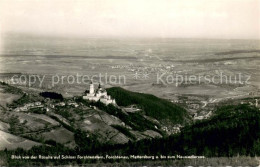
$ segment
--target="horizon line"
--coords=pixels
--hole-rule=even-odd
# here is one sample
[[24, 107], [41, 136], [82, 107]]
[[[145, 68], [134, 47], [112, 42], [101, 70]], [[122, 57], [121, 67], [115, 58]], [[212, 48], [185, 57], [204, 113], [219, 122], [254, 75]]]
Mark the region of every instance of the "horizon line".
[[208, 40], [255, 40], [259, 41], [260, 40], [260, 36], [259, 38], [237, 38], [229, 37], [230, 38], [223, 37], [225, 38], [217, 37], [183, 37], [174, 37], [168, 36], [170, 37], [160, 36], [125, 36], [107, 35], [97, 35], [93, 36], [87, 35], [79, 36], [81, 35], [65, 34], [47, 34], [37, 33], [19, 32], [2, 32], [2, 33], [0, 37], [1, 40], [1, 37], [12, 36], [16, 36], [41, 37], [45, 38], [47, 37], [54, 38], [58, 38], [77, 39], [189, 39]]

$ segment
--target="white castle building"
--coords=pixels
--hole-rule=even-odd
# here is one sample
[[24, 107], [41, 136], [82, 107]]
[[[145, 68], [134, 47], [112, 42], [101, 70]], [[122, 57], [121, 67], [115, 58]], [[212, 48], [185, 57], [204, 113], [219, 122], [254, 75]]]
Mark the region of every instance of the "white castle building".
[[97, 90], [95, 92], [94, 84], [91, 82], [89, 90], [89, 92], [84, 95], [83, 98], [84, 99], [92, 101], [96, 101], [96, 102], [100, 100], [100, 102], [101, 102], [107, 105], [109, 104], [113, 104], [115, 105], [116, 103], [114, 98], [113, 100], [109, 94], [108, 96], [106, 90], [102, 88], [100, 84], [99, 85]]

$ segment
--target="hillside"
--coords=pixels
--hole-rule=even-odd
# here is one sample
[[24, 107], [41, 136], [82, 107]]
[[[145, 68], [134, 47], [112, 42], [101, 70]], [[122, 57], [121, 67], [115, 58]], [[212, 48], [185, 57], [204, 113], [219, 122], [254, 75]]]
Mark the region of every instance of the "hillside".
[[[44, 145], [40, 146], [36, 146], [27, 151], [17, 150], [5, 152], [8, 155], [18, 154], [23, 155], [40, 154], [55, 155], [59, 154], [76, 155], [126, 155], [159, 155], [172, 156], [177, 155], [186, 156], [194, 155], [198, 156], [213, 157], [213, 159], [201, 159], [200, 163], [209, 165], [230, 164], [234, 164], [239, 165], [243, 162], [244, 165], [249, 165], [254, 159], [249, 157], [260, 156], [260, 145], [259, 141], [260, 135], [260, 113], [259, 109], [246, 105], [239, 105], [237, 106], [225, 106], [216, 110], [215, 115], [211, 119], [197, 122], [192, 125], [183, 128], [181, 133], [173, 135], [168, 137], [151, 139], [144, 139], [139, 141], [131, 142], [124, 144], [112, 144], [106, 143], [102, 144], [97, 141], [96, 137], [92, 135], [88, 136], [83, 132], [79, 130], [75, 131], [75, 136], [77, 147], [74, 149], [69, 149], [61, 145], [57, 144], [52, 147], [48, 147]], [[52, 162], [59, 164], [64, 164], [71, 163], [73, 160], [53, 160], [38, 162], [35, 160], [26, 161], [16, 160], [16, 161], [6, 158], [7, 164], [15, 165], [20, 164], [48, 164]], [[176, 161], [177, 166], [190, 163], [192, 161], [185, 159]], [[77, 164], [92, 163], [96, 161], [90, 159], [88, 160], [77, 160]], [[112, 160], [104, 159], [98, 162], [116, 162]], [[218, 159], [220, 158], [214, 159], [214, 157], [232, 157], [234, 158]], [[196, 162], [200, 159], [194, 159]], [[0, 151], [0, 155], [4, 153]], [[124, 162], [125, 164], [125, 160], [120, 160]]]
[[163, 120], [168, 119], [175, 124], [177, 123], [182, 124], [189, 120], [189, 117], [186, 110], [183, 108], [167, 100], [159, 98], [153, 95], [149, 94], [140, 93], [136, 92], [132, 92], [119, 87], [114, 87], [107, 89], [108, 94], [115, 98], [118, 105], [120, 106], [124, 106], [124, 107], [135, 104], [137, 107], [142, 109], [145, 113], [145, 115], [152, 117], [159, 120]]
[[[99, 143], [121, 144], [146, 138], [154, 138], [168, 135], [164, 129], [165, 125], [163, 125], [156, 119], [148, 117], [141, 112], [127, 113], [120, 108], [112, 105], [106, 105], [100, 102], [93, 102], [85, 100], [80, 96], [76, 96], [72, 98], [63, 98], [62, 95], [54, 92], [33, 92], [33, 89], [29, 92], [4, 83], [0, 83], [1, 95], [12, 98], [12, 101], [5, 102], [6, 107], [0, 107], [0, 129], [15, 136], [20, 137], [43, 144], [56, 142], [70, 148], [74, 148], [78, 145], [75, 136], [74, 138], [76, 130], [80, 130], [87, 134], [96, 136]], [[0, 148], [0, 150], [17, 148], [8, 146]], [[1, 101], [5, 101], [2, 98]]]
[[203, 155], [207, 157], [228, 157], [240, 155], [253, 156], [260, 156], [260, 113], [259, 109], [248, 105], [230, 106], [232, 105], [219, 108], [215, 111], [216, 115], [211, 118], [212, 119], [197, 122], [182, 129], [181, 133], [164, 138], [159, 139], [147, 140], [146, 139], [132, 144], [127, 147], [132, 148], [126, 153], [131, 154], [147, 154], [172, 155]]

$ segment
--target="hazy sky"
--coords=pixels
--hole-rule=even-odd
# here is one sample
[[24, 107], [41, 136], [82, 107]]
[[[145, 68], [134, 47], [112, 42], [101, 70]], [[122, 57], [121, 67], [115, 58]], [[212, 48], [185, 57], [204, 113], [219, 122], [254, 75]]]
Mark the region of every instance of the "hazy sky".
[[0, 30], [2, 33], [7, 32], [15, 32], [54, 35], [67, 35], [88, 36], [95, 37], [99, 36], [112, 37], [155, 37], [214, 38], [256, 38], [260, 39], [260, 0], [0, 0]]

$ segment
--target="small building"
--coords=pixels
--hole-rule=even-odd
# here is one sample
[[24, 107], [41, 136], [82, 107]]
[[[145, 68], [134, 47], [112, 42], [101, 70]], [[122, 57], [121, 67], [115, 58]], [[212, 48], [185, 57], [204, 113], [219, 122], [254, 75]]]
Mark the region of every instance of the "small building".
[[68, 105], [70, 106], [74, 106], [76, 109], [79, 105], [75, 102], [69, 102]]
[[193, 118], [195, 119], [193, 120], [200, 120], [204, 119], [204, 116], [198, 116]]
[[27, 111], [29, 109], [25, 106], [21, 107], [20, 106], [20, 111]]
[[131, 113], [140, 111], [142, 110], [135, 105], [131, 105], [129, 106], [128, 106], [124, 108], [123, 108], [126, 112], [130, 112]]
[[56, 106], [63, 106], [67, 105], [63, 102], [59, 102], [61, 103], [57, 103]]
[[36, 106], [40, 106], [41, 104], [41, 102], [35, 102], [34, 105]]
[[20, 107], [18, 107], [13, 110], [16, 112], [20, 112], [21, 111]]
[[24, 105], [24, 106], [28, 108], [33, 107], [36, 105], [33, 103], [28, 103]]

